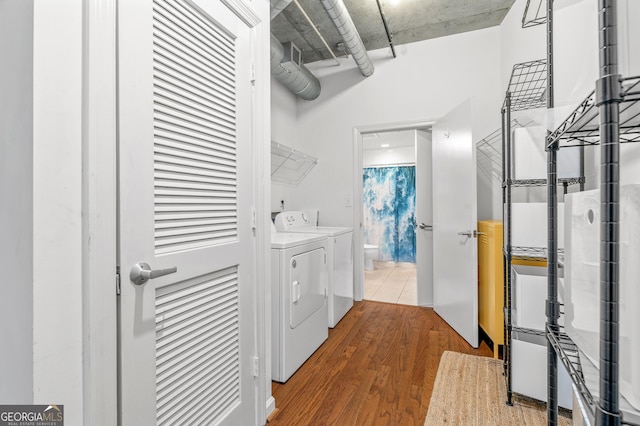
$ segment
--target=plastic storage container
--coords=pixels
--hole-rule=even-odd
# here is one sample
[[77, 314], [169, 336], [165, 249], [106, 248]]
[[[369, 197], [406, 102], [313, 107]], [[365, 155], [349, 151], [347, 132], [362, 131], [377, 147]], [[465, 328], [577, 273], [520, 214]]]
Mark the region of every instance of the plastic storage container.
[[[547, 131], [544, 127], [538, 126], [517, 128], [513, 132], [513, 178], [517, 180], [534, 179], [546, 179], [547, 175], [547, 157], [545, 149], [545, 142]], [[557, 157], [557, 164], [558, 178], [572, 178], [580, 176], [580, 148], [567, 148], [558, 152]]]
[[[512, 203], [512, 246], [532, 247], [547, 248], [547, 203]], [[564, 248], [564, 225], [562, 221], [559, 221], [558, 228], [558, 248]], [[564, 214], [564, 203], [558, 203], [558, 217], [561, 218]]]
[[[514, 339], [512, 343], [512, 369], [513, 391], [517, 393], [543, 401], [547, 401], [547, 346]], [[562, 362], [558, 359], [558, 405], [568, 409], [572, 409], [572, 393], [571, 380]]]
[[[565, 198], [566, 210], [567, 247], [565, 261], [565, 328], [569, 335], [596, 367], [599, 363], [600, 245], [600, 190], [594, 190], [570, 194]], [[620, 390], [624, 398], [636, 409], [640, 409], [640, 303], [640, 286], [638, 282], [640, 275], [640, 184], [620, 186], [619, 251], [620, 255], [619, 268], [619, 304], [620, 310], [619, 367]]]
[[[514, 326], [544, 331], [546, 320], [545, 305], [547, 297], [547, 267], [512, 265], [512, 272], [515, 303], [514, 304]], [[562, 295], [563, 291], [564, 281], [562, 277], [562, 269], [559, 269], [558, 288], [559, 286], [558, 296], [561, 303], [563, 299]], [[562, 325], [562, 316], [560, 319], [560, 325]]]

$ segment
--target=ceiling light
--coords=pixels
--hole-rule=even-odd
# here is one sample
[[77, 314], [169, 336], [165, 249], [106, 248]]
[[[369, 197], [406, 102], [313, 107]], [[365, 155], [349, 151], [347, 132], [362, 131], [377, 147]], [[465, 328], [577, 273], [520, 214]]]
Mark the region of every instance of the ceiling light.
[[382, 148], [386, 148], [390, 146], [389, 144], [382, 144], [381, 146]]
[[400, 2], [400, 0], [387, 0], [388, 4], [391, 6], [395, 6], [399, 4]]

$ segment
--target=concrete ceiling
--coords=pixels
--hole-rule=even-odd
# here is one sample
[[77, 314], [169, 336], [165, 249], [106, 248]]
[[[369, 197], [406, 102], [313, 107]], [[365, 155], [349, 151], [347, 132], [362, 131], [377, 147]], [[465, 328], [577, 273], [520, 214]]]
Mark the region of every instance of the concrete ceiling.
[[[465, 32], [499, 25], [515, 0], [380, 0], [395, 46], [408, 43]], [[303, 53], [303, 62], [309, 63], [325, 59], [332, 59], [331, 55], [297, 6], [295, 0], [271, 21], [271, 31], [281, 43], [292, 41]], [[388, 41], [376, 0], [344, 0], [345, 4], [368, 51], [389, 46]], [[319, 0], [297, 0], [337, 56], [344, 56], [345, 52], [340, 47], [342, 40]]]

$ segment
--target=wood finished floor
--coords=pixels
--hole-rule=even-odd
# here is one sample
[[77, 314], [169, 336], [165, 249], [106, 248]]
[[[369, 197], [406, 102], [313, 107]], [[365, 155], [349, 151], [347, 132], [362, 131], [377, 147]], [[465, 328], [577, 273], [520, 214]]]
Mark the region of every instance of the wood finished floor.
[[447, 350], [492, 357], [490, 348], [483, 342], [478, 350], [472, 348], [431, 309], [369, 301], [357, 303], [329, 334], [329, 338], [285, 384], [273, 383], [272, 389], [277, 409], [270, 419], [269, 426], [335, 425], [340, 426], [381, 425], [400, 426], [423, 425], [426, 415], [440, 358], [443, 352]]

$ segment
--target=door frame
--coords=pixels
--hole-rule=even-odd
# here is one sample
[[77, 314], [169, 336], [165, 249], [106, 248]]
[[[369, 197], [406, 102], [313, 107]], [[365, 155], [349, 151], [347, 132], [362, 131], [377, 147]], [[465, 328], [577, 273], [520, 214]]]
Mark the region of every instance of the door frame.
[[116, 152], [117, 148], [116, 93], [117, 89], [116, 56], [116, 0], [90, 0], [82, 5], [83, 22], [82, 41], [83, 48], [82, 73], [83, 77], [82, 104], [82, 155], [83, 181], [82, 185], [83, 229], [82, 271], [83, 281], [83, 389], [83, 418], [85, 424], [117, 425], [117, 328], [116, 287], [117, 219]]
[[363, 186], [362, 182], [363, 156], [362, 150], [363, 144], [363, 135], [371, 133], [382, 133], [400, 131], [425, 129], [431, 127], [438, 119], [426, 119], [421, 120], [387, 123], [359, 126], [353, 128], [353, 154], [354, 162], [353, 171], [354, 175], [353, 184], [353, 226], [354, 230], [353, 234], [354, 238], [354, 300], [361, 301], [364, 299], [364, 257], [363, 214]]
[[[83, 213], [82, 225], [83, 233], [83, 336], [83, 416], [85, 424], [117, 424], [117, 299], [116, 291], [117, 245], [117, 66], [117, 0], [90, 0], [81, 4], [83, 17], [82, 43], [83, 47], [82, 72], [82, 125]], [[246, 16], [255, 15], [259, 22], [252, 22], [255, 65], [255, 79], [253, 87], [252, 164], [256, 175], [253, 184], [252, 204], [255, 211], [256, 225], [253, 231], [255, 256], [253, 280], [255, 295], [254, 344], [258, 361], [258, 376], [256, 380], [256, 424], [265, 424], [268, 414], [276, 407], [271, 392], [270, 330], [270, 285], [259, 285], [259, 277], [270, 277], [270, 229], [269, 225], [270, 199], [270, 158], [270, 120], [269, 7], [267, 2], [247, 4], [246, 0], [220, 0], [232, 9], [244, 11]]]

